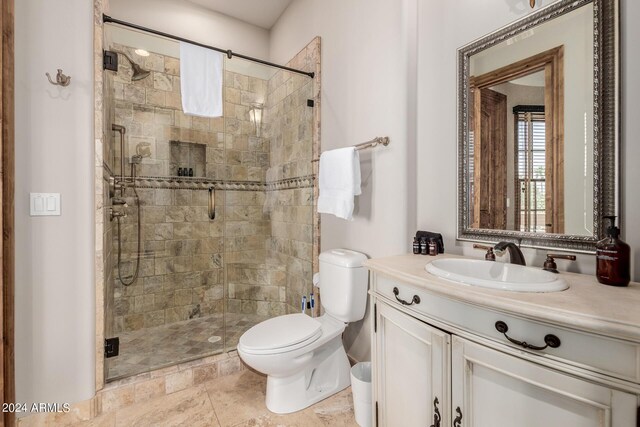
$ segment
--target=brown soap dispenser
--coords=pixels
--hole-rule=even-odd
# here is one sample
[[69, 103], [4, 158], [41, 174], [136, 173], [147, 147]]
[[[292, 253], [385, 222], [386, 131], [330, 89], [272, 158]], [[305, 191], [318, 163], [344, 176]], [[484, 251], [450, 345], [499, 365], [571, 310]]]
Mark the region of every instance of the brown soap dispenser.
[[607, 228], [606, 237], [596, 244], [596, 253], [597, 265], [596, 274], [599, 282], [606, 285], [617, 286], [627, 286], [630, 281], [630, 246], [619, 239], [620, 229], [615, 226], [615, 222], [616, 216], [605, 216], [602, 218], [611, 220], [611, 225]]

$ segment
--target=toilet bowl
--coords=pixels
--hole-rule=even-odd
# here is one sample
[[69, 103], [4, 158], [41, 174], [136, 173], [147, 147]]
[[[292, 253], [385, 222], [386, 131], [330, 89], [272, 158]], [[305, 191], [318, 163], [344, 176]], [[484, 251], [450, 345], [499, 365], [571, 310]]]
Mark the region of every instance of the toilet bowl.
[[342, 249], [320, 253], [320, 279], [321, 299], [325, 314], [317, 319], [301, 313], [279, 316], [257, 324], [242, 335], [237, 346], [238, 353], [244, 362], [255, 370], [267, 375], [266, 406], [271, 412], [283, 414], [299, 411], [344, 389], [350, 385], [350, 365], [342, 341], [342, 334], [348, 322], [359, 320], [365, 316], [368, 275], [362, 264], [366, 256], [357, 252]]
[[[267, 375], [266, 406], [271, 412], [284, 414], [301, 410], [342, 390], [350, 385], [350, 366], [341, 337], [346, 325], [326, 315], [316, 319], [300, 314], [291, 314], [270, 319], [257, 325], [240, 339], [237, 349], [240, 356], [247, 365]], [[277, 344], [263, 345], [267, 338], [280, 338]]]

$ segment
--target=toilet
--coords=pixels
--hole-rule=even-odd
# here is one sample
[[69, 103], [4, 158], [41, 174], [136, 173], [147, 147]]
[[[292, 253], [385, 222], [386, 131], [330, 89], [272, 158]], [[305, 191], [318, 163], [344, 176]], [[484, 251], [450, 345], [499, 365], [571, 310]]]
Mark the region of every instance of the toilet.
[[321, 303], [325, 314], [315, 319], [303, 313], [284, 315], [269, 319], [252, 327], [241, 336], [237, 348], [239, 355], [248, 366], [267, 375], [266, 406], [272, 412], [282, 414], [299, 411], [344, 389], [350, 385], [350, 365], [342, 341], [342, 333], [349, 322], [361, 320], [365, 315], [368, 283], [368, 271], [361, 265], [367, 258], [364, 254], [345, 249], [337, 249], [320, 253], [319, 258]]

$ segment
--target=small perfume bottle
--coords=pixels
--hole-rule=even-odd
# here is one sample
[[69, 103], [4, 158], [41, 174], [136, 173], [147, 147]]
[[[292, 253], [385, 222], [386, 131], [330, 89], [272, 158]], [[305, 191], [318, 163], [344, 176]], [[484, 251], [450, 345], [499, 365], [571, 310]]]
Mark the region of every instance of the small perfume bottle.
[[178, 173], [178, 176], [183, 176], [183, 170], [180, 166], [178, 169], [177, 175]]
[[430, 256], [436, 256], [438, 253], [437, 243], [436, 243], [435, 239], [430, 239], [428, 245], [428, 251]]
[[420, 243], [418, 239], [418, 237], [415, 237], [414, 236], [412, 250], [413, 248], [413, 254], [420, 254]]
[[420, 254], [423, 255], [427, 255], [428, 253], [428, 244], [426, 240], [427, 239], [423, 237], [420, 241]]
[[191, 177], [195, 176], [194, 175], [193, 168], [189, 168], [188, 172], [188, 176]]

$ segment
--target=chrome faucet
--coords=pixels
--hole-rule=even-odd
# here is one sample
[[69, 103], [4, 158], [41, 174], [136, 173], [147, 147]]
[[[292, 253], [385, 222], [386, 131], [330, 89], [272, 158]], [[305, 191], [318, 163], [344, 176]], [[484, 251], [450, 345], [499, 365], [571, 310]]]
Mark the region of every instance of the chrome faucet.
[[515, 244], [510, 242], [498, 242], [494, 247], [494, 251], [497, 256], [501, 256], [504, 255], [505, 251], [509, 251], [509, 261], [511, 264], [526, 265], [525, 259], [523, 254], [519, 247]]

